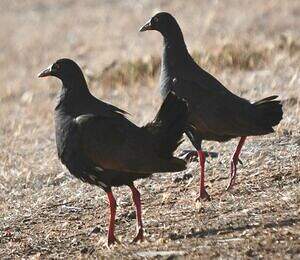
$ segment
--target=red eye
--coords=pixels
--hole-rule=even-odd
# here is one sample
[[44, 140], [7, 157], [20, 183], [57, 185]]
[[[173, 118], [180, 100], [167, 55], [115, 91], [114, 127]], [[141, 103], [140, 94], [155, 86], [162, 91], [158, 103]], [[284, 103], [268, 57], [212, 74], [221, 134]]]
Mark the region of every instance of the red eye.
[[58, 63], [54, 63], [56, 64], [53, 64], [53, 68], [56, 70], [59, 70], [60, 69], [60, 65]]

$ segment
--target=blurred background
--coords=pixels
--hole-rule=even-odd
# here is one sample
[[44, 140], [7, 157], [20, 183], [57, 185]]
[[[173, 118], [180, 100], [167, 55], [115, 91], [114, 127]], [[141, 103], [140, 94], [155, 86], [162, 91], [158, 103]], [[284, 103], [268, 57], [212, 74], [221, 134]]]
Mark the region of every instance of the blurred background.
[[[97, 251], [96, 241], [99, 237], [80, 237], [87, 245], [72, 245], [73, 237], [60, 241], [60, 245], [68, 247], [69, 252], [55, 244], [63, 223], [57, 220], [57, 210], [47, 207], [56, 202], [74, 201], [72, 205], [81, 208], [82, 218], [87, 218], [83, 230], [89, 230], [98, 223], [101, 236], [105, 237], [105, 198], [99, 190], [74, 180], [60, 164], [57, 158], [54, 136], [53, 111], [55, 104], [55, 97], [60, 87], [57, 79], [37, 79], [38, 72], [58, 59], [64, 57], [72, 58], [82, 66], [92, 93], [101, 99], [128, 111], [133, 116], [129, 118], [139, 125], [152, 119], [161, 102], [158, 91], [158, 83], [162, 38], [157, 32], [139, 33], [138, 29], [157, 11], [168, 11], [175, 16], [182, 29], [188, 48], [198, 63], [221, 81], [233, 92], [243, 97], [254, 101], [269, 95], [279, 94], [284, 106], [284, 119], [278, 127], [276, 133], [268, 136], [252, 138], [246, 145], [244, 155], [246, 166], [240, 170], [240, 181], [249, 192], [242, 195], [242, 200], [252, 201], [253, 189], [263, 190], [260, 179], [267, 177], [268, 189], [264, 199], [284, 210], [284, 204], [289, 203], [290, 214], [296, 214], [300, 191], [295, 184], [299, 182], [300, 113], [299, 108], [300, 88], [300, 1], [295, 0], [245, 1], [231, 0], [171, 1], [155, 0], [87, 0], [83, 1], [67, 0], [42, 1], [38, 0], [1, 0], [0, 7], [0, 119], [0, 204], [1, 228], [0, 253], [13, 256], [27, 254], [62, 256], [81, 253], [81, 246], [92, 247]], [[161, 210], [167, 216], [172, 207], [172, 199], [194, 197], [197, 190], [197, 164], [192, 164], [188, 172], [141, 182], [147, 203], [150, 232], [154, 235], [153, 241], [169, 236], [170, 231], [156, 231], [153, 222], [157, 217], [151, 210], [162, 196], [166, 201]], [[204, 149], [220, 152], [220, 157], [208, 165], [209, 187], [217, 198], [225, 187], [227, 175], [229, 159], [235, 145], [234, 141], [222, 145], [206, 141]], [[167, 222], [167, 226], [185, 234], [194, 228], [188, 219], [199, 213], [199, 207], [193, 207], [184, 200], [178, 200], [174, 212], [179, 208], [190, 214], [179, 224]], [[32, 220], [32, 213], [44, 226], [24, 224], [17, 233], [13, 227], [28, 215]], [[232, 211], [232, 201], [228, 205], [208, 204], [204, 206], [219, 216], [229, 206]], [[283, 254], [294, 255], [297, 250], [288, 252], [286, 240], [281, 247], [272, 248], [270, 255]], [[130, 199], [124, 189], [120, 191], [122, 210], [132, 209]], [[221, 256], [238, 248], [225, 249], [218, 242], [215, 250], [211, 249], [209, 255], [213, 256], [218, 251]], [[250, 257], [254, 248], [266, 256], [265, 245], [259, 249], [258, 243], [250, 241]], [[190, 243], [197, 249], [198, 238], [209, 247], [211, 240], [192, 236]], [[177, 238], [156, 247], [176, 248]], [[258, 196], [251, 207], [261, 209], [266, 207]], [[123, 223], [120, 216], [123, 233], [126, 225], [133, 227], [134, 220]], [[275, 219], [286, 218], [282, 212], [272, 212]], [[173, 187], [168, 196], [160, 195], [167, 187]], [[281, 200], [282, 186], [286, 189], [285, 202]], [[229, 223], [218, 222], [218, 217], [212, 222], [225, 226]], [[211, 219], [203, 213], [202, 219], [206, 218], [208, 227]], [[34, 236], [23, 234], [24, 228], [29, 230]], [[203, 250], [199, 249], [190, 255], [201, 255]], [[53, 223], [57, 224], [56, 233], [51, 233]], [[41, 240], [45, 242], [46, 251], [41, 250]], [[276, 241], [277, 237], [268, 233], [267, 237]], [[92, 207], [98, 214], [93, 213], [94, 219], [90, 219]], [[181, 213], [173, 217], [173, 221], [182, 217]], [[42, 216], [41, 209], [52, 217]], [[245, 248], [244, 241], [239, 241], [241, 248]], [[150, 191], [156, 194], [155, 198], [148, 195]], [[45, 237], [49, 233], [51, 244]], [[13, 235], [7, 237], [7, 229]], [[52, 252], [51, 245], [58, 250]], [[133, 256], [130, 248], [127, 254]], [[245, 216], [245, 221], [249, 221], [249, 216]], [[267, 238], [262, 235], [261, 242]], [[176, 182], [176, 178], [185, 185]], [[191, 146], [187, 141], [184, 146]], [[189, 187], [183, 190], [178, 187]]]

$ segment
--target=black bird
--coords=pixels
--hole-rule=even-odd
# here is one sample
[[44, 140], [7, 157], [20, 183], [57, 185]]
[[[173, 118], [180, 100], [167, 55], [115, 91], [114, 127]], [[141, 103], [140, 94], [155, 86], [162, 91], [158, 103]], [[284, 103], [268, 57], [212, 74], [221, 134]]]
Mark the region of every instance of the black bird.
[[140, 28], [140, 31], [155, 30], [161, 33], [163, 37], [163, 47], [162, 62], [160, 78], [160, 88], [163, 98], [171, 89], [178, 96], [185, 99], [188, 103], [189, 107], [189, 124], [186, 133], [195, 148], [196, 148], [200, 163], [200, 194], [198, 199], [209, 199], [209, 196], [205, 189], [204, 177], [205, 155], [201, 148], [202, 140], [210, 140], [224, 142], [236, 137], [240, 137], [239, 143], [231, 159], [230, 181], [226, 189], [231, 188], [235, 181], [237, 164], [239, 161], [239, 155], [247, 136], [262, 135], [274, 132], [273, 126], [275, 126], [281, 121], [283, 113], [280, 101], [275, 100], [277, 96], [268, 97], [256, 102], [251, 103], [247, 100], [235, 95], [227, 89], [214, 77], [200, 67], [192, 58], [187, 49], [182, 32], [176, 20], [171, 14], [164, 12], [160, 12], [152, 17], [144, 26]]
[[153, 172], [174, 172], [186, 169], [185, 161], [174, 157], [173, 153], [180, 143], [187, 120], [188, 111], [186, 102], [177, 98], [172, 92], [168, 95], [153, 121], [142, 127], [138, 127], [127, 119], [125, 111], [99, 100], [90, 93], [84, 76], [79, 66], [73, 61], [69, 59], [60, 59], [39, 74], [39, 77], [55, 76], [62, 81], [62, 87], [58, 97], [58, 102], [55, 108], [55, 119], [56, 141], [59, 158], [72, 174], [83, 181], [100, 187], [107, 193], [110, 207], [110, 218], [108, 236], [108, 245], [117, 242], [114, 233], [116, 202], [111, 189], [112, 186], [128, 185], [131, 189], [137, 215], [137, 234], [133, 241], [134, 242], [143, 240], [143, 226], [142, 222], [140, 194], [133, 183], [136, 179], [149, 177]]

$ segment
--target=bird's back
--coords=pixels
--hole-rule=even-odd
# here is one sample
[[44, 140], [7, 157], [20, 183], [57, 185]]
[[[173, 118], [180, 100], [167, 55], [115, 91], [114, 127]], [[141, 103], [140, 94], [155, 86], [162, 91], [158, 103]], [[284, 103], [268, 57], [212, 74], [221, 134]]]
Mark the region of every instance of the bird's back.
[[[217, 93], [225, 93], [228, 95], [232, 95], [232, 98], [235, 98], [236, 96], [226, 88], [213, 76], [206, 71], [201, 68], [193, 59], [187, 51], [186, 47], [178, 48], [169, 47], [165, 46], [163, 51], [161, 68], [160, 81], [160, 85], [161, 95], [164, 96], [170, 91], [171, 91], [170, 86], [172, 86], [172, 81], [178, 77], [185, 80], [189, 81], [193, 81], [201, 86]], [[187, 87], [185, 91], [191, 91]]]
[[[189, 122], [196, 127], [199, 134], [206, 140], [226, 141], [234, 137], [241, 136], [257, 135], [269, 133], [273, 131], [271, 125], [264, 122], [268, 118], [265, 118], [265, 110], [260, 113], [259, 108], [268, 106], [268, 104], [261, 104], [261, 106], [251, 103], [247, 100], [237, 96], [223, 92], [217, 92], [206, 88], [202, 88], [202, 86], [192, 81], [185, 81], [177, 78], [173, 86], [178, 96], [186, 99], [189, 103], [190, 113]], [[276, 107], [276, 114], [280, 116], [277, 112], [281, 110], [281, 106], [277, 108], [278, 101], [272, 101]], [[185, 90], [189, 88], [189, 92]], [[273, 112], [272, 109], [269, 114]]]

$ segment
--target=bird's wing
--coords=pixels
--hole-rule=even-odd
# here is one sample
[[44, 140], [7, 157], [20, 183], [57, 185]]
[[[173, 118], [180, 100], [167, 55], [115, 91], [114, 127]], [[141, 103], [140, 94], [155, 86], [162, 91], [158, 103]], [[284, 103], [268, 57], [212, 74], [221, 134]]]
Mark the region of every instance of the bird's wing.
[[107, 109], [108, 110], [109, 110], [122, 115], [130, 115], [130, 113], [128, 113], [128, 112], [117, 107], [113, 105], [105, 103], [106, 102], [100, 101], [102, 102], [106, 105]]
[[86, 158], [87, 158], [94, 164], [104, 169], [124, 172], [139, 173], [143, 174], [167, 171], [167, 166], [168, 162], [158, 157], [154, 149], [155, 146], [152, 139], [145, 129], [142, 129], [138, 127], [125, 118], [116, 118], [88, 115], [80, 115], [75, 120], [79, 130], [80, 140], [80, 146]]
[[192, 81], [199, 85], [197, 86], [208, 90], [213, 90], [214, 92], [231, 94], [234, 95], [233, 93], [228, 90], [225, 86], [212, 75], [206, 71], [201, 68], [192, 58], [193, 57], [188, 57], [188, 58], [181, 62], [182, 66], [176, 66], [175, 72], [175, 76], [179, 77], [183, 80]]
[[124, 110], [121, 109], [115, 106], [98, 99], [96, 97], [92, 96], [87, 100], [85, 102], [87, 103], [82, 107], [82, 111], [85, 113], [90, 113], [104, 117], [120, 118], [125, 117], [130, 114]]
[[252, 129], [251, 125], [255, 120], [255, 115], [253, 107], [250, 102], [231, 93], [220, 91], [213, 90], [215, 89], [203, 87], [203, 85], [191, 80], [185, 80], [177, 77], [173, 84], [173, 90], [178, 96], [187, 100], [189, 104], [189, 108], [191, 116], [191, 121], [194, 122], [201, 128], [205, 131], [212, 133], [225, 135], [240, 136]]

